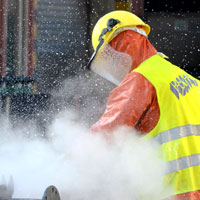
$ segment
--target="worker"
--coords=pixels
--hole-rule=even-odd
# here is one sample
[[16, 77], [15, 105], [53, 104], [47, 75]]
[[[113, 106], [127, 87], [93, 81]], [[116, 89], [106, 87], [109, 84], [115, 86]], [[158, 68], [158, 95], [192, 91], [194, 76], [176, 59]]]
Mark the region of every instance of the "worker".
[[157, 141], [161, 145], [164, 157], [167, 161], [169, 167], [165, 177], [169, 184], [173, 186], [174, 192], [173, 200], [200, 200], [200, 99], [200, 82], [195, 78], [184, 71], [167, 60], [165, 55], [157, 51], [150, 42], [147, 37], [150, 32], [150, 26], [146, 24], [138, 17], [132, 13], [125, 11], [112, 11], [99, 19], [94, 28], [92, 34], [92, 43], [94, 52], [88, 64], [88, 68], [116, 85], [109, 95], [104, 114], [100, 118], [91, 128], [92, 132], [111, 133], [120, 126], [126, 125], [135, 129], [144, 136]]

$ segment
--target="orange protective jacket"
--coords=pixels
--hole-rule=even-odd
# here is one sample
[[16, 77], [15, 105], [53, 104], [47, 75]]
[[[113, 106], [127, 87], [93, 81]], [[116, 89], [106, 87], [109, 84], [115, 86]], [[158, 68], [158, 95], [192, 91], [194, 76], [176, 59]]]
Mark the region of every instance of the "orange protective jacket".
[[[153, 85], [142, 75], [136, 72], [131, 72], [124, 78], [120, 85], [113, 90], [110, 94], [107, 102], [106, 109], [104, 113], [101, 117], [91, 128], [91, 132], [111, 132], [116, 128], [123, 125], [132, 126], [142, 134], [146, 134], [152, 130], [156, 125], [158, 121], [160, 116], [160, 112], [158, 104], [157, 99], [156, 91]], [[156, 49], [152, 45], [146, 37], [135, 32], [130, 30], [122, 32], [110, 42], [110, 46], [117, 51], [129, 54], [132, 58], [133, 62], [131, 71], [141, 64], [144, 61], [157, 53]], [[200, 200], [200, 191], [196, 191], [183, 194], [176, 195], [172, 200]]]

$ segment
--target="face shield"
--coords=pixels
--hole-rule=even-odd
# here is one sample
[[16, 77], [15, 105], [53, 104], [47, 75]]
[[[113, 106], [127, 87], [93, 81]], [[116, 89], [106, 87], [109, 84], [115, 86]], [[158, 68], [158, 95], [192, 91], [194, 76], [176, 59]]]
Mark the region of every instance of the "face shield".
[[97, 74], [109, 81], [115, 84], [115, 85], [119, 85], [125, 76], [130, 72], [132, 64], [132, 60], [131, 56], [125, 53], [119, 52], [115, 50], [108, 44], [106, 44], [101, 50], [94, 58], [90, 65], [90, 69]]
[[[105, 44], [104, 35], [116, 28], [116, 25], [120, 24], [121, 22], [117, 19], [110, 18], [107, 22], [107, 27], [103, 29], [98, 39], [99, 43], [96, 48], [88, 63], [87, 68], [90, 69], [101, 76], [107, 80], [108, 80], [116, 85], [119, 85], [125, 76], [130, 72], [132, 65], [132, 59], [130, 55], [114, 50], [109, 44]], [[130, 29], [139, 33], [142, 34], [144, 33], [146, 35], [145, 31], [139, 29], [135, 27], [120, 27], [122, 28], [113, 32], [118, 35], [118, 31], [127, 30], [125, 29]]]

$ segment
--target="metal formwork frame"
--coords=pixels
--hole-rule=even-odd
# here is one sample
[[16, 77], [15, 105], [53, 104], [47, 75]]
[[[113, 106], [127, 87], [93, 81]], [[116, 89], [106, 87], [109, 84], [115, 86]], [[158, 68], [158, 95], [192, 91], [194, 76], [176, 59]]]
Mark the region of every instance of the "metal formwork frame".
[[6, 10], [7, 5], [6, 0], [1, 0], [0, 3], [0, 36], [1, 34], [0, 41], [0, 77], [1, 77], [5, 76], [6, 72], [6, 45], [7, 31], [6, 26], [7, 28], [7, 14], [6, 12], [7, 8]]
[[27, 58], [28, 58], [27, 69], [27, 77], [32, 77], [34, 74], [34, 57], [33, 59], [34, 53], [34, 7], [35, 3], [34, 5], [34, 0], [29, 0], [28, 3], [28, 24], [27, 29], [28, 39], [27, 37], [28, 41], [28, 45], [27, 49], [28, 53]]
[[144, 0], [140, 0], [134, 1], [136, 0], [131, 0], [131, 11], [138, 16], [141, 17], [144, 15]]
[[143, 16], [144, 12], [144, 0], [136, 0], [138, 1], [132, 0], [115, 0], [115, 10], [126, 10], [132, 12], [138, 16], [140, 17]]

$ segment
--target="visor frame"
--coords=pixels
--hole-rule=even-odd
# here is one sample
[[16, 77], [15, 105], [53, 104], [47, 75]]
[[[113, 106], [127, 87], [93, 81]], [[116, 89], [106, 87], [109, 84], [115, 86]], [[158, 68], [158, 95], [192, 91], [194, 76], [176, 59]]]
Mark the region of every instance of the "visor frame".
[[103, 29], [100, 35], [98, 41], [99, 39], [99, 43], [96, 49], [93, 53], [89, 60], [88, 64], [87, 65], [87, 69], [91, 70], [89, 69], [92, 67], [90, 67], [92, 62], [96, 56], [99, 50], [102, 46], [104, 43], [104, 41], [103, 36], [107, 33], [113, 30], [114, 26], [115, 26], [121, 22], [117, 19], [111, 18], [109, 19], [108, 19], [107, 23], [107, 27]]

